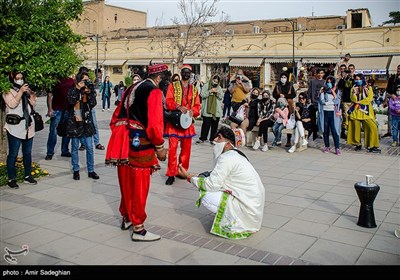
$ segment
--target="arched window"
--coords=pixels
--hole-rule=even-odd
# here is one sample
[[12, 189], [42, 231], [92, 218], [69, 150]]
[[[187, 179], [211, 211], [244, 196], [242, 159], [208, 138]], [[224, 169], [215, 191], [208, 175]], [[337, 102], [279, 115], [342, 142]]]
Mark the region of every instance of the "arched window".
[[89, 19], [84, 19], [83, 24], [83, 29], [85, 30], [82, 30], [86, 33], [90, 33], [90, 23]]
[[92, 30], [93, 28], [92, 32], [93, 34], [97, 34], [97, 24], [96, 20], [93, 20], [92, 25]]

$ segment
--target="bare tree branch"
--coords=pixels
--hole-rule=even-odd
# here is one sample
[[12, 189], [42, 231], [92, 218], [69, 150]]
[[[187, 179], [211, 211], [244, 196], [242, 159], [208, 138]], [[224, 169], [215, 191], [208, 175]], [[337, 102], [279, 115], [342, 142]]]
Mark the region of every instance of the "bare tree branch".
[[168, 32], [165, 32], [166, 27], [158, 27], [155, 37], [158, 42], [162, 52], [168, 52], [170, 56], [176, 59], [178, 66], [182, 65], [184, 61], [187, 57], [211, 55], [218, 53], [219, 48], [223, 47], [223, 42], [217, 41], [213, 35], [223, 34], [223, 31], [226, 26], [226, 22], [229, 20], [229, 16], [223, 13], [218, 22], [213, 22], [218, 15], [218, 10], [216, 6], [219, 0], [179, 0], [178, 9], [181, 13], [181, 17], [174, 17], [172, 20], [173, 25], [169, 28]]

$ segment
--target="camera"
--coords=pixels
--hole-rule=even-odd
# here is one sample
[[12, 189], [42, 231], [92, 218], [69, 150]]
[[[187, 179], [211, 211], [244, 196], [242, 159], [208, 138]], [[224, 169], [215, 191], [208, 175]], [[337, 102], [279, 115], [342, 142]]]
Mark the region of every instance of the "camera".
[[91, 80], [84, 80], [85, 86], [91, 86], [93, 83], [92, 84]]

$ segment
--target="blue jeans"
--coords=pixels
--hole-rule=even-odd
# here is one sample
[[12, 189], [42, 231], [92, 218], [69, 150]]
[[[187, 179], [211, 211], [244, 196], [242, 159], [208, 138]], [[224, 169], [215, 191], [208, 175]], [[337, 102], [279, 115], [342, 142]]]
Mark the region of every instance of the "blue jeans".
[[110, 109], [110, 96], [103, 95], [102, 100], [102, 108], [104, 111], [106, 104], [107, 102], [107, 108]]
[[334, 123], [335, 113], [334, 111], [323, 111], [324, 115], [324, 130], [323, 135], [325, 147], [330, 147], [329, 138], [329, 130], [331, 131], [334, 142], [335, 148], [339, 150], [339, 135], [336, 130], [335, 127]]
[[272, 131], [275, 136], [275, 138], [273, 142], [273, 144], [277, 145], [277, 142], [281, 141], [281, 137], [283, 128], [283, 123], [281, 123], [275, 122], [272, 127]]
[[20, 139], [12, 135], [7, 131], [7, 136], [8, 142], [9, 152], [7, 156], [7, 172], [9, 180], [13, 180], [17, 178], [16, 172], [16, 168], [15, 166], [20, 146], [22, 145], [22, 150], [24, 170], [25, 177], [31, 176], [32, 152], [33, 137], [29, 139]]
[[97, 146], [99, 143], [99, 138], [98, 125], [97, 120], [96, 113], [94, 108], [93, 107], [91, 111], [92, 115], [93, 123], [95, 127], [95, 131], [96, 131], [94, 135], [93, 136], [94, 145]]
[[[46, 155], [52, 156], [54, 153], [55, 146], [57, 142], [57, 132], [56, 128], [61, 119], [62, 113], [62, 111], [56, 110], [54, 113], [53, 117], [50, 118], [50, 125], [48, 138], [47, 145], [47, 153]], [[69, 149], [68, 147], [70, 142], [70, 138], [68, 137], [62, 137], [61, 152], [61, 154], [67, 154], [69, 153]]]
[[73, 169], [73, 171], [78, 171], [80, 170], [79, 161], [79, 152], [78, 154], [79, 144], [81, 140], [82, 138], [86, 148], [86, 158], [87, 168], [88, 172], [93, 172], [94, 170], [94, 160], [93, 141], [93, 137], [91, 136], [87, 137], [83, 136], [84, 137], [79, 137], [71, 138], [71, 162]]
[[392, 115], [392, 124], [391, 122], [392, 136], [393, 142], [399, 142], [399, 138], [400, 124], [400, 116], [396, 116]]

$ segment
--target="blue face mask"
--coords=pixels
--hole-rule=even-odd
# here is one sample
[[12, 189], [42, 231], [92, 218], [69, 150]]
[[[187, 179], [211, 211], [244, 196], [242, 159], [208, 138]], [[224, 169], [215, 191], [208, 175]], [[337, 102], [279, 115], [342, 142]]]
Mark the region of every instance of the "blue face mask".
[[356, 80], [356, 84], [359, 86], [361, 86], [363, 84], [362, 80]]
[[333, 83], [329, 82], [326, 84], [329, 89], [333, 88], [332, 87], [332, 84]]

